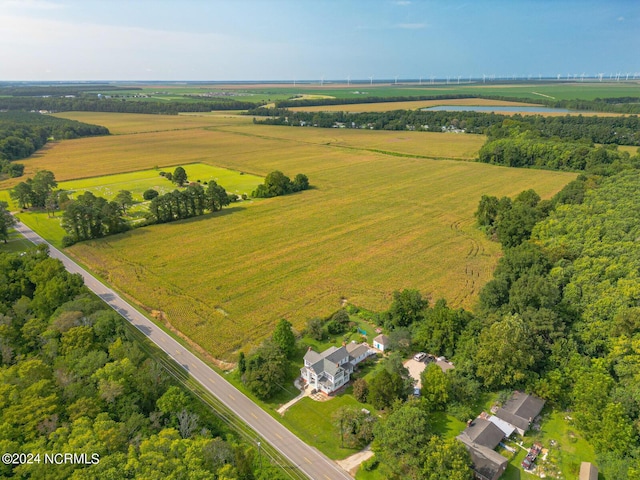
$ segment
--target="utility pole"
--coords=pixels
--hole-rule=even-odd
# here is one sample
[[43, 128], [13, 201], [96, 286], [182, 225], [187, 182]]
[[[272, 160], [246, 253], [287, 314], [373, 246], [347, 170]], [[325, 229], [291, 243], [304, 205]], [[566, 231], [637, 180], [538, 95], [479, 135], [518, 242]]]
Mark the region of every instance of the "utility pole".
[[257, 441], [258, 452], [259, 454], [259, 459], [260, 475], [262, 475], [262, 468], [261, 451], [261, 442], [259, 441]]

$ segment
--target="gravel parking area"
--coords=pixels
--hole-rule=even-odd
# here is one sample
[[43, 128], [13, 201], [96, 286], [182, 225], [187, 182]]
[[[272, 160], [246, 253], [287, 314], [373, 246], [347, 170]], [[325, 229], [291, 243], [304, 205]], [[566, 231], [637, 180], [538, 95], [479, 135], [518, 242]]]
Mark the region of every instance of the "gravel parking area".
[[413, 359], [408, 360], [404, 362], [404, 366], [408, 369], [411, 377], [417, 381], [415, 385], [417, 388], [421, 388], [420, 376], [423, 371], [427, 365], [425, 362], [419, 362]]

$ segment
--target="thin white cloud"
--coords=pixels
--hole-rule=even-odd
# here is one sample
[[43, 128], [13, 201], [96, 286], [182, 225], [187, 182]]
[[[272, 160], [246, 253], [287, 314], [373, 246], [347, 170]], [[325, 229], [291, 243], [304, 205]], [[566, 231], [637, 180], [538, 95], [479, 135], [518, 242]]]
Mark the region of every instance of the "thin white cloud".
[[413, 30], [419, 29], [423, 29], [427, 27], [427, 24], [423, 23], [402, 23], [400, 24], [396, 24], [394, 28]]
[[620, 22], [623, 22], [625, 19], [625, 17], [621, 16], [616, 19]]
[[47, 0], [0, 0], [0, 8], [5, 9], [11, 9], [15, 10], [19, 9], [28, 10], [56, 10], [66, 8], [64, 4]]
[[[149, 79], [150, 69], [156, 77], [162, 79], [183, 78], [234, 79], [246, 77], [246, 71], [254, 67], [256, 72], [286, 64], [289, 55], [294, 54], [296, 46], [271, 42], [253, 41], [246, 36], [236, 36], [214, 33], [200, 33], [85, 23], [77, 23], [15, 15], [0, 14], [0, 62], [2, 66], [3, 78], [12, 80], [67, 79], [79, 80], [90, 79], [116, 80], [121, 79]], [[48, 69], [52, 74], [43, 75]]]
[[412, 2], [409, 0], [397, 0], [393, 3], [399, 6], [407, 6], [411, 4]]

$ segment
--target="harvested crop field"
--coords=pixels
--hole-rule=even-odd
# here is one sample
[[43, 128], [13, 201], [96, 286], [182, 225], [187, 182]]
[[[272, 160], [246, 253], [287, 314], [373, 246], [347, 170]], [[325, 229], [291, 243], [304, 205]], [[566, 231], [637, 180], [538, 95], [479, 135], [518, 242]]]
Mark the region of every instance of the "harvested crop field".
[[[71, 247], [71, 253], [149, 311], [164, 312], [168, 321], [215, 356], [229, 359], [237, 349], [249, 349], [268, 335], [279, 318], [287, 318], [300, 330], [310, 317], [327, 315], [339, 308], [343, 300], [375, 310], [387, 309], [394, 289], [417, 288], [432, 299], [443, 297], [453, 306], [473, 306], [480, 287], [490, 279], [500, 253], [499, 245], [486, 239], [474, 226], [473, 213], [482, 194], [513, 195], [532, 187], [547, 199], [576, 175], [566, 173], [506, 168], [468, 162], [407, 157], [371, 151], [395, 138], [410, 138], [400, 150], [408, 153], [407, 145], [420, 154], [437, 156], [430, 134], [411, 132], [344, 131], [250, 125], [239, 125], [125, 135], [61, 142], [27, 163], [28, 172], [47, 166], [69, 179], [161, 166], [200, 162], [263, 176], [278, 168], [291, 177], [300, 172], [307, 174], [314, 189], [288, 196], [238, 204], [215, 214], [174, 223], [149, 227]], [[449, 150], [438, 144], [439, 151], [471, 152], [459, 157], [473, 158], [484, 138], [463, 135], [431, 134], [450, 143]], [[116, 116], [105, 114], [100, 125], [123, 121]], [[477, 142], [473, 153], [469, 138]]]

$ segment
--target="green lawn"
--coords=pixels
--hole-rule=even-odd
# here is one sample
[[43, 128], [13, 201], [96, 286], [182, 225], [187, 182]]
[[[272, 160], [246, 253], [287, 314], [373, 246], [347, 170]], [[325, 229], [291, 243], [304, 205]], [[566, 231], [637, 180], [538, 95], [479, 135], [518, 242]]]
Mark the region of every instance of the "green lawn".
[[0, 252], [14, 253], [17, 252], [23, 252], [30, 248], [34, 247], [34, 244], [29, 241], [24, 239], [19, 233], [12, 229], [9, 229], [9, 238], [7, 243], [0, 242]]
[[284, 416], [281, 422], [296, 435], [321, 451], [331, 459], [343, 459], [359, 451], [358, 449], [341, 448], [340, 439], [337, 429], [333, 424], [333, 416], [340, 407], [349, 406], [368, 409], [375, 416], [375, 410], [371, 405], [358, 403], [351, 394], [351, 386], [345, 392], [336, 396], [325, 402], [316, 401], [308, 397], [304, 398], [291, 407]]
[[61, 226], [62, 215], [59, 211], [54, 217], [50, 217], [47, 213], [35, 212], [16, 213], [17, 218], [44, 238], [58, 248], [62, 248], [62, 238], [68, 234]]
[[453, 438], [460, 434], [465, 429], [466, 425], [465, 423], [459, 420], [454, 417], [443, 412], [435, 412], [430, 415], [430, 425], [433, 433], [438, 435], [446, 439]]
[[[58, 188], [72, 193], [90, 191], [96, 195], [112, 200], [121, 189], [131, 191], [135, 201], [143, 202], [142, 193], [148, 189], [155, 189], [161, 194], [167, 193], [177, 188], [177, 186], [158, 174], [162, 171], [173, 173], [174, 168], [163, 168], [161, 169], [153, 169], [121, 174], [109, 175], [69, 181], [60, 183]], [[253, 190], [264, 180], [260, 177], [232, 170], [221, 168], [199, 163], [183, 165], [189, 181], [197, 181], [206, 182], [214, 180], [228, 191], [233, 193], [250, 195]]]

